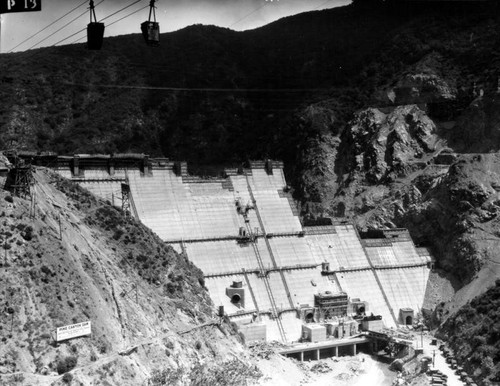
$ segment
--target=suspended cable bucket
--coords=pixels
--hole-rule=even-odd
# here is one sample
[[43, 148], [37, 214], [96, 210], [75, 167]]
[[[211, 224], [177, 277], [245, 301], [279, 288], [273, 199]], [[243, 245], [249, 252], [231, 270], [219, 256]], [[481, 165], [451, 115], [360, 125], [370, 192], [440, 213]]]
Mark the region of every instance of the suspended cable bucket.
[[[160, 35], [159, 24], [156, 20], [155, 9], [155, 0], [150, 0], [150, 6], [149, 19], [141, 24], [141, 29], [142, 33], [147, 45], [154, 47], [158, 47], [159, 45]], [[153, 22], [151, 19], [153, 15]]]
[[100, 50], [103, 44], [104, 30], [105, 28], [104, 23], [99, 23], [96, 18], [95, 11], [94, 1], [90, 0], [89, 4], [90, 8], [90, 22], [87, 27], [87, 48], [90, 50]]

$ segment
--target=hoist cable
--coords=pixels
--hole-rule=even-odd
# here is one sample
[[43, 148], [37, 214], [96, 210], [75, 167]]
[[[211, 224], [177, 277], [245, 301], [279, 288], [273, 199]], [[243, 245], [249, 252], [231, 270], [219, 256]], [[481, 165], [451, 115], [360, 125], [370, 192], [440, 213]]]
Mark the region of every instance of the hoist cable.
[[[141, 1], [142, 0], [137, 0], [132, 3], [118, 10], [107, 16], [102, 19], [99, 20], [99, 23], [119, 13], [128, 8]], [[59, 41], [52, 45], [53, 46], [58, 45], [58, 44], [71, 38], [86, 30], [86, 27], [82, 29]], [[96, 8], [100, 3], [105, 0], [103, 0], [101, 2], [96, 5]]]
[[113, 22], [106, 26], [109, 27], [113, 25], [113, 24], [117, 23], [122, 20], [128, 17], [145, 9], [146, 8], [150, 7], [149, 6], [145, 6], [140, 8], [135, 11], [132, 12], [125, 16], [124, 16], [117, 20]]
[[68, 82], [62, 83], [67, 86], [84, 87], [108, 88], [125, 89], [153, 90], [164, 91], [195, 91], [218, 92], [237, 92], [272, 93], [274, 92], [279, 93], [313, 92], [322, 91], [330, 91], [330, 89], [324, 88], [295, 88], [281, 89], [263, 88], [259, 89], [257, 88], [253, 89], [243, 88], [197, 88], [175, 87], [150, 86], [136, 85], [125, 85], [103, 84], [95, 84], [97, 83], [88, 84]]
[[267, 2], [261, 6], [257, 8], [243, 17], [239, 19], [227, 27], [230, 28], [247, 18], [249, 17], [267, 5]]
[[57, 19], [40, 30], [27, 38], [17, 45], [9, 50], [7, 53], [11, 52], [23, 44], [41, 33], [55, 24], [62, 19], [78, 9], [79, 8], [87, 3], [87, 0], [85, 0], [79, 5], [75, 7]]
[[[45, 41], [49, 38], [53, 36], [57, 33], [63, 29], [68, 26], [82, 16], [88, 12], [86, 11], [85, 11], [79, 15], [71, 20], [63, 26], [48, 36], [32, 46], [28, 49], [28, 50], [33, 48]], [[101, 0], [96, 6], [97, 6], [103, 2], [105, 0]]]
[[326, 1], [322, 3], [318, 6], [313, 9], [313, 10], [317, 10], [318, 9], [324, 5], [330, 2], [332, 0], [326, 0]]
[[127, 6], [111, 14], [100, 20], [98, 21], [101, 22], [107, 19], [112, 16], [113, 16], [134, 5], [135, 4], [139, 3], [142, 0], [137, 0]]
[[[107, 28], [123, 20], [124, 19], [129, 17], [143, 10], [150, 6], [144, 6], [118, 19], [107, 25]], [[85, 38], [85, 36], [82, 37], [77, 39], [78, 40], [73, 41], [70, 43], [68, 44], [73, 44], [77, 43]], [[84, 31], [79, 31], [82, 32]]]

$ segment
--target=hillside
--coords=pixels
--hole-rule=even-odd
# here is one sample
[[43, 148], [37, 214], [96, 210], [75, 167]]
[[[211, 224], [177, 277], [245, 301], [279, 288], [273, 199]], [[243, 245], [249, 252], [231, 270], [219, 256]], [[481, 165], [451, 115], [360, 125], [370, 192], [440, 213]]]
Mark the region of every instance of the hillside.
[[[0, 148], [15, 146], [68, 153], [81, 152], [143, 151], [153, 155], [163, 154], [172, 158], [185, 159], [192, 163], [240, 162], [248, 157], [260, 158], [286, 152], [276, 147], [286, 136], [279, 127], [294, 108], [315, 95], [309, 90], [319, 88], [330, 94], [330, 86], [348, 86], [367, 59], [382, 45], [392, 30], [405, 21], [398, 18], [388, 18], [384, 9], [359, 12], [350, 6], [321, 12], [314, 12], [283, 20], [257, 30], [241, 32], [210, 26], [195, 25], [176, 32], [162, 35], [162, 46], [155, 50], [145, 45], [140, 34], [108, 38], [101, 52], [88, 52], [83, 44], [49, 48], [4, 55], [0, 64], [2, 84], [0, 122], [3, 133]], [[225, 88], [236, 90], [231, 92], [156, 90], [147, 87], [193, 88], [198, 89]], [[344, 95], [343, 91], [333, 91], [334, 95]], [[351, 97], [350, 104], [360, 104]]]
[[500, 308], [500, 280], [497, 280], [494, 286], [488, 289], [481, 297], [477, 297], [459, 311], [444, 324], [441, 330], [442, 336], [447, 339], [451, 348], [466, 370], [472, 372], [476, 378], [487, 384], [498, 384], [500, 380], [500, 346], [500, 325], [498, 312]]
[[[229, 324], [220, 325], [204, 285], [202, 273], [145, 227], [72, 183], [43, 170], [35, 172], [34, 209], [30, 201], [8, 195], [5, 191], [0, 191], [1, 215], [0, 239], [3, 246], [0, 273], [2, 296], [0, 363], [0, 383], [7, 385], [32, 384], [54, 385], [67, 383], [85, 385], [90, 383], [136, 385], [156, 379], [185, 379], [198, 371], [199, 379], [207, 382], [224, 371], [232, 382], [241, 383], [248, 379], [259, 378], [260, 373], [244, 362], [243, 348]], [[55, 327], [87, 321], [92, 321], [92, 336], [54, 343]]]

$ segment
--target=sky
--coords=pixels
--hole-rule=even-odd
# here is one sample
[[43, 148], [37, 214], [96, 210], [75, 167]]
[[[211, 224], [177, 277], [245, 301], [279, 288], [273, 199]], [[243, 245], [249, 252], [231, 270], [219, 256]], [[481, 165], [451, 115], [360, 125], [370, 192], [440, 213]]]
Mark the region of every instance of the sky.
[[[162, 33], [174, 31], [193, 24], [211, 24], [239, 31], [256, 28], [286, 16], [308, 11], [326, 9], [349, 4], [351, 0], [181, 0], [156, 0], [156, 17]], [[90, 19], [88, 8], [88, 1], [78, 0], [41, 0], [42, 12], [13, 13], [1, 15], [1, 53], [20, 51], [47, 46], [67, 44], [86, 41], [86, 31], [77, 32], [85, 28]], [[140, 23], [147, 20], [149, 12], [149, 0], [94, 0], [96, 6], [95, 10], [98, 21], [125, 7], [129, 7], [103, 21], [106, 25], [105, 36], [113, 36], [140, 32]], [[112, 25], [115, 21], [136, 11], [138, 12]], [[47, 28], [43, 29], [60, 18], [62, 19]], [[67, 13], [74, 9], [78, 8], [62, 18]], [[19, 2], [24, 0], [13, 0]]]

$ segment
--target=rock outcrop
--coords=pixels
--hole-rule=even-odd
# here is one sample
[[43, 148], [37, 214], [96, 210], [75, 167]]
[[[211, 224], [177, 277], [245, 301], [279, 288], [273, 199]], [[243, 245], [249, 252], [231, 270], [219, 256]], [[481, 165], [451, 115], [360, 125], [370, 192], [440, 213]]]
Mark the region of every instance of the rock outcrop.
[[483, 283], [491, 283], [494, 277], [490, 272], [497, 272], [497, 258], [493, 251], [499, 240], [498, 221], [500, 181], [500, 154], [459, 155], [454, 152], [439, 135], [434, 121], [417, 105], [407, 105], [388, 110], [369, 108], [358, 112], [340, 136], [324, 134], [310, 143], [308, 156], [302, 158], [311, 160], [306, 169], [318, 171], [314, 174], [304, 174], [301, 181], [303, 190], [315, 193], [308, 197], [319, 202], [303, 210], [328, 212], [331, 216], [351, 216], [362, 230], [377, 228], [405, 227], [409, 229], [416, 243], [431, 247], [440, 267], [454, 275], [464, 287], [457, 305], [480, 293]]
[[416, 104], [439, 103], [447, 103], [453, 101], [457, 98], [458, 91], [454, 79], [451, 75], [454, 71], [448, 67], [449, 65], [441, 54], [431, 53], [422, 58], [415, 64], [406, 69], [404, 73], [398, 76], [392, 84], [385, 87], [375, 93], [375, 98], [380, 104], [399, 105]]
[[399, 176], [408, 174], [412, 168], [411, 163], [420, 162], [426, 153], [430, 153], [436, 150], [437, 138], [435, 134], [435, 126], [432, 120], [420, 109], [414, 105], [396, 107], [392, 112], [385, 114], [379, 110], [372, 108], [359, 112], [350, 123], [343, 136], [343, 154], [350, 157], [350, 162], [346, 164], [345, 172], [349, 173], [351, 178], [356, 174], [362, 173], [364, 180], [374, 184], [394, 179]]
[[387, 91], [387, 97], [393, 104], [402, 105], [412, 103], [424, 103], [444, 101], [449, 101], [455, 99], [456, 95], [456, 90], [440, 77], [434, 74], [415, 73], [413, 74], [408, 74], [396, 83], [396, 85]]

